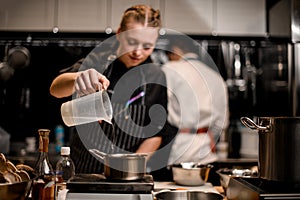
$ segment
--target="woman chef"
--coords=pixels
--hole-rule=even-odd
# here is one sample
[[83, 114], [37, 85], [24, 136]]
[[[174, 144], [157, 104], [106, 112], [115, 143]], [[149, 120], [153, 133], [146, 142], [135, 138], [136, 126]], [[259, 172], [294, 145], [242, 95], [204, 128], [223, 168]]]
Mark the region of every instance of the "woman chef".
[[111, 98], [114, 116], [112, 125], [103, 121], [76, 126], [78, 135], [74, 136], [71, 146], [72, 150], [71, 155], [75, 163], [77, 173], [98, 173], [103, 171], [102, 164], [89, 153], [87, 149], [94, 148], [106, 153], [147, 153], [149, 156], [162, 146], [162, 138], [165, 133], [167, 108], [167, 95], [165, 86], [166, 82], [164, 74], [159, 67], [152, 63], [150, 56], [154, 49], [158, 36], [158, 32], [161, 25], [160, 12], [146, 5], [137, 5], [129, 8], [125, 11], [116, 35], [92, 51], [86, 58], [81, 60], [70, 69], [74, 71], [78, 70], [78, 72], [68, 72], [61, 74], [54, 79], [50, 88], [50, 93], [57, 98], [67, 97], [75, 93], [80, 96], [96, 92], [100, 88], [107, 90]]

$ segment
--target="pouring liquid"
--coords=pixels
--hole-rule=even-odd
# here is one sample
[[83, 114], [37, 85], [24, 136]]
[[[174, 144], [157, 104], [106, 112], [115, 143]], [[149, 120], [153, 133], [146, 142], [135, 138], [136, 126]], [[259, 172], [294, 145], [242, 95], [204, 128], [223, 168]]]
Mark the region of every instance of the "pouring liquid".
[[111, 150], [114, 151], [114, 147], [116, 144], [115, 145], [116, 140], [115, 142], [116, 138], [114, 126], [115, 125], [111, 123], [112, 129], [112, 137], [111, 146]]

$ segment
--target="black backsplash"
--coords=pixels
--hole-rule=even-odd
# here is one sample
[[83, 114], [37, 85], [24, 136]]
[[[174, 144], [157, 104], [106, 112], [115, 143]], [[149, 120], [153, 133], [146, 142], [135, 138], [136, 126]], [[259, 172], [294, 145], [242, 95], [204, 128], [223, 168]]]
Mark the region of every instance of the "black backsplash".
[[[87, 55], [100, 41], [105, 39], [108, 35], [96, 34], [68, 34], [54, 35], [50, 33], [37, 34], [15, 33], [6, 33], [1, 35], [0, 40], [0, 62], [4, 60], [6, 44], [10, 47], [21, 45], [26, 47], [30, 51], [31, 57], [31, 61], [29, 66], [23, 69], [16, 71], [13, 77], [5, 83], [0, 82], [0, 126], [11, 134], [11, 141], [24, 141], [25, 137], [36, 136], [38, 128], [48, 128], [53, 132], [56, 125], [63, 124], [60, 114], [60, 108], [61, 104], [70, 98], [57, 99], [51, 96], [49, 92], [49, 88], [52, 81], [59, 73], [60, 70], [70, 66], [79, 59]], [[270, 42], [269, 39], [261, 38], [213, 37], [197, 36], [191, 36], [194, 40], [201, 41], [206, 40], [208, 45], [207, 50], [210, 55], [217, 66], [224, 80], [227, 80], [227, 71], [225, 66], [223, 53], [220, 44], [223, 41], [232, 41], [239, 44], [242, 49], [248, 48], [253, 50], [251, 57], [251, 62], [257, 69], [256, 95], [257, 101], [254, 106], [251, 94], [245, 98], [244, 92], [236, 90], [238, 88], [229, 88], [229, 99], [231, 119], [235, 120], [242, 116], [257, 116], [288, 115], [287, 104], [287, 87], [271, 85], [273, 80], [277, 79], [271, 74], [276, 72], [273, 68], [278, 62], [275, 57], [278, 56], [277, 48], [279, 44], [286, 46], [286, 42], [282, 41]], [[241, 53], [241, 65], [245, 66], [245, 58], [242, 50]], [[287, 82], [287, 77], [286, 78], [275, 83], [280, 83]], [[50, 140], [54, 142], [54, 134], [50, 134]], [[66, 141], [68, 138], [68, 129], [66, 126]], [[282, 65], [285, 67], [283, 72], [286, 73], [286, 65]]]
[[[4, 83], [0, 83], [0, 126], [10, 133], [12, 141], [25, 141], [25, 137], [36, 136], [38, 128], [49, 128], [53, 134], [50, 134], [50, 140], [54, 142], [54, 134], [53, 132], [56, 125], [63, 124], [60, 114], [60, 107], [62, 103], [68, 100], [68, 98], [58, 99], [50, 95], [49, 90], [52, 80], [58, 75], [60, 70], [70, 66], [78, 60], [88, 54], [92, 49], [92, 47], [77, 47], [75, 46], [63, 47], [56, 45], [49, 45], [45, 46], [24, 46], [30, 51], [31, 57], [31, 61], [29, 66], [23, 69], [16, 70], [15, 73], [11, 79]], [[4, 52], [4, 46], [0, 46], [0, 52]], [[2, 59], [5, 55], [1, 55]]]

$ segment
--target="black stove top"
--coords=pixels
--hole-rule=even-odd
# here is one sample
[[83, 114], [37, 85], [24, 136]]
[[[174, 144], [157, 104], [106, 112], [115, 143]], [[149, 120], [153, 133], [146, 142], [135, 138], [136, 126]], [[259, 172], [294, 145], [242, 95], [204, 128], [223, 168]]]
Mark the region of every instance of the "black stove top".
[[122, 193], [122, 194], [126, 193], [135, 194], [133, 193], [146, 194], [151, 193], [154, 187], [154, 183], [152, 175], [145, 175], [142, 179], [131, 181], [126, 181], [122, 180], [119, 181], [106, 179], [104, 175], [98, 174], [78, 174], [67, 182], [67, 188], [69, 192], [78, 193], [106, 193], [110, 192], [117, 193]]
[[228, 200], [236, 200], [247, 199], [251, 200], [262, 199], [300, 199], [300, 183], [286, 182], [270, 181], [259, 178], [231, 178], [227, 189], [226, 193]]

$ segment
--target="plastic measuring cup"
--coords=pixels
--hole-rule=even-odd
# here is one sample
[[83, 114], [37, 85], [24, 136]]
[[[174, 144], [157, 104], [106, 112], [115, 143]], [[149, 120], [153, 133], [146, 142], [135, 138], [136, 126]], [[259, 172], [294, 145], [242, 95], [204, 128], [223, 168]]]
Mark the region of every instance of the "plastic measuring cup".
[[108, 95], [105, 89], [97, 92], [66, 102], [61, 105], [61, 115], [64, 122], [67, 126], [73, 126], [97, 121], [102, 120], [106, 121], [111, 124], [112, 114], [112, 106]]

